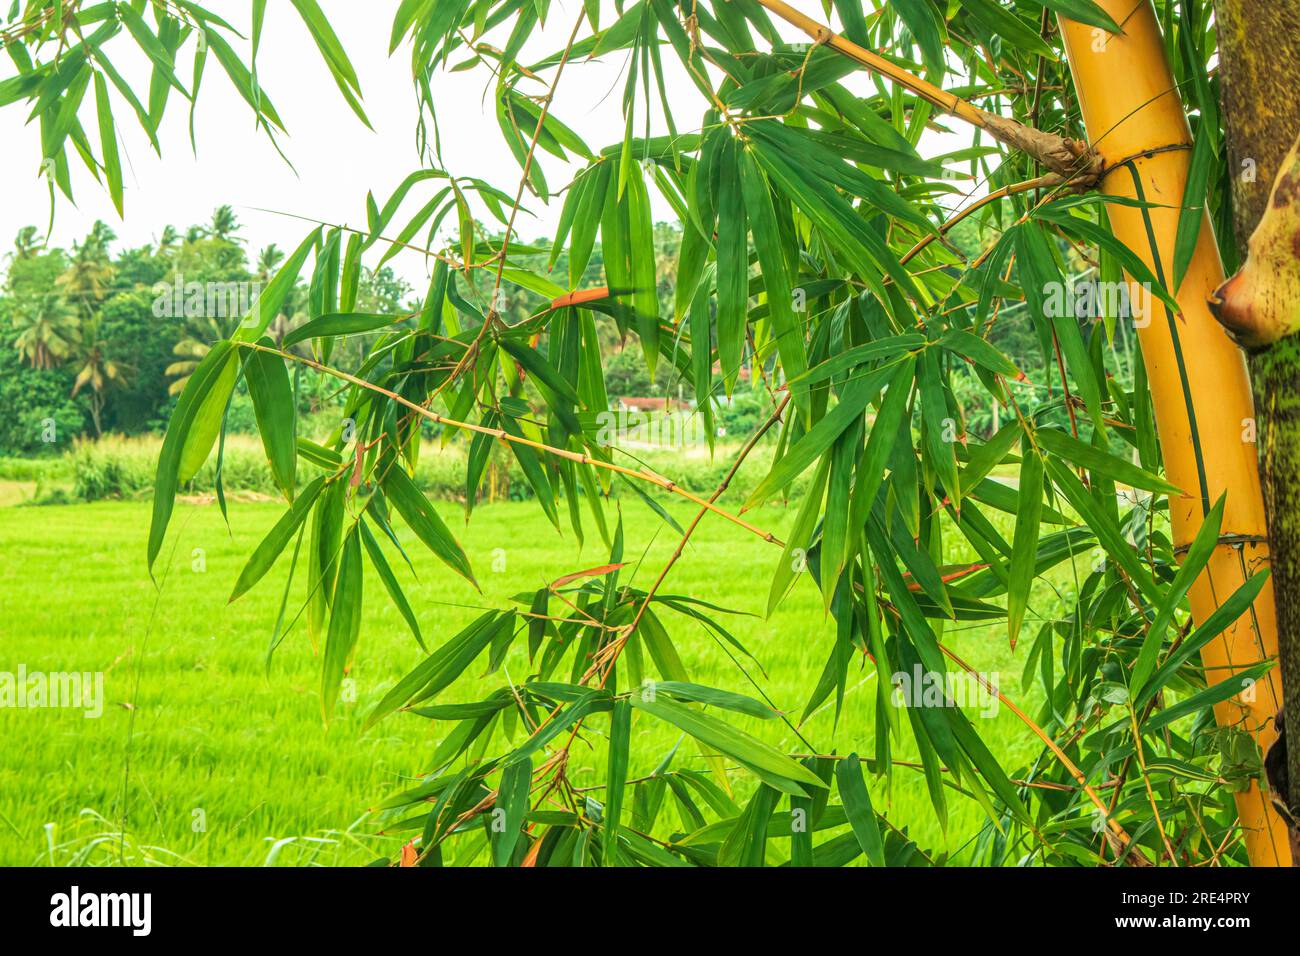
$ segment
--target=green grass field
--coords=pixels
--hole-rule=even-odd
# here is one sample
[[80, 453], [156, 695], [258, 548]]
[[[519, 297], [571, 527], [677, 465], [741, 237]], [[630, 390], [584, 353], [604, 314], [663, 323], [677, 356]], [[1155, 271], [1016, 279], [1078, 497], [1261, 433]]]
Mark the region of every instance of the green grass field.
[[[399, 712], [363, 734], [360, 718], [422, 655], [377, 580], [367, 580], [365, 618], [354, 666], [355, 702], [343, 702], [328, 729], [321, 720], [317, 663], [303, 626], [294, 628], [266, 672], [266, 652], [288, 561], [232, 606], [225, 602], [243, 561], [283, 509], [271, 503], [233, 502], [229, 534], [216, 506], [178, 504], [156, 591], [144, 567], [148, 502], [0, 508], [0, 671], [104, 671], [104, 714], [93, 720], [74, 710], [0, 708], [0, 864], [146, 862], [237, 865], [358, 864], [394, 850], [396, 839], [375, 834], [366, 809], [419, 774], [447, 726]], [[581, 552], [571, 535], [559, 536], [532, 503], [482, 506], [466, 528], [457, 506], [439, 503], [438, 510], [460, 534], [484, 588], [481, 596], [413, 544], [419, 580], [399, 569], [429, 641], [439, 643], [487, 606], [506, 606], [509, 596], [607, 558], [593, 530]], [[802, 580], [770, 621], [760, 616], [731, 618], [732, 631], [760, 661], [768, 677], [749, 664], [750, 674], [781, 709], [799, 715], [828, 655], [834, 633], [811, 581]], [[779, 550], [712, 516], [704, 522], [664, 588], [761, 615]], [[900, 767], [889, 790], [872, 780], [875, 803], [925, 848], [960, 855], [982, 822], [978, 806], [958, 796], [946, 836], [934, 820], [920, 775]], [[855, 668], [838, 730], [832, 738], [833, 708], [822, 709], [800, 729], [823, 752], [872, 751], [873, 667]], [[664, 612], [693, 681], [753, 693], [745, 677], [698, 625]], [[624, 506], [629, 561], [650, 544], [634, 580], [647, 586], [677, 543], [677, 535], [641, 503]], [[1022, 664], [1012, 660], [1002, 626], [947, 633], [946, 638], [977, 668], [1002, 673], [1004, 688], [1016, 684]], [[1006, 767], [1013, 768], [1034, 753], [1034, 740], [1005, 708], [979, 726]], [[634, 735], [631, 775], [649, 773], [679, 738], [675, 730], [643, 719]], [[597, 727], [574, 750], [571, 776], [580, 784], [601, 784], [604, 742]], [[741, 727], [793, 753], [803, 748], [782, 722], [736, 719]], [[505, 683], [505, 673], [478, 679], [468, 673], [444, 698], [465, 701]], [[772, 506], [755, 513], [754, 522], [781, 535], [793, 520], [793, 511]], [[528, 676], [526, 655], [516, 647], [504, 668], [514, 681]], [[683, 745], [674, 760], [702, 763], [698, 748]], [[692, 513], [688, 506], [672, 509], [683, 523]], [[743, 774], [735, 774], [738, 791], [749, 786]]]

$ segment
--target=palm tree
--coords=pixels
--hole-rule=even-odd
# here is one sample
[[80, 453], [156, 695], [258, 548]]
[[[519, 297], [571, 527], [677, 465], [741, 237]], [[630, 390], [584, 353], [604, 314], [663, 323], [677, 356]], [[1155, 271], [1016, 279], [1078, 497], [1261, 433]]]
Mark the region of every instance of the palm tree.
[[175, 227], [171, 225], [166, 225], [156, 243], [156, 250], [158, 255], [163, 256], [167, 256], [176, 251], [180, 236]]
[[15, 241], [15, 250], [13, 254], [14, 259], [23, 260], [33, 258], [45, 249], [45, 241], [39, 234], [35, 226], [27, 226], [20, 229]]
[[109, 391], [114, 387], [122, 384], [126, 375], [125, 368], [108, 356], [107, 343], [101, 334], [99, 317], [83, 322], [75, 358], [79, 366], [72, 393], [75, 398], [84, 386], [89, 386], [89, 409], [97, 437], [102, 436], [102, 415]]
[[115, 235], [107, 225], [97, 220], [90, 232], [82, 242], [73, 244], [74, 255], [68, 269], [56, 279], [55, 283], [64, 296], [76, 303], [88, 318], [93, 313], [98, 303], [106, 296], [114, 271], [109, 258], [108, 247]]
[[241, 228], [230, 205], [221, 205], [213, 213], [207, 232], [214, 238], [222, 241], [239, 243], [243, 241], [233, 236]]
[[209, 316], [190, 318], [186, 323], [183, 336], [173, 348], [173, 353], [180, 359], [168, 366], [164, 373], [170, 377], [175, 377], [168, 390], [169, 394], [176, 395], [183, 390], [190, 376], [210, 350], [213, 344], [227, 336], [227, 330], [223, 328], [219, 320]]
[[259, 252], [256, 265], [256, 272], [258, 280], [264, 284], [268, 283], [285, 258], [285, 253], [275, 243], [271, 243]]
[[16, 349], [33, 368], [50, 369], [71, 354], [78, 339], [78, 325], [75, 313], [60, 294], [51, 294], [14, 298], [12, 322], [18, 334], [14, 343]]

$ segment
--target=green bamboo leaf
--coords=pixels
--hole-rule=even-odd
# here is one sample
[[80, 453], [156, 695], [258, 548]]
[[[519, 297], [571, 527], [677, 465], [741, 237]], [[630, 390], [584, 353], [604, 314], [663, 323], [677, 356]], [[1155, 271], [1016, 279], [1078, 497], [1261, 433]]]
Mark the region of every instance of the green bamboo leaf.
[[359, 81], [340, 40], [315, 0], [291, 0], [303, 20], [322, 55], [339, 89], [349, 106], [362, 122], [369, 128], [371, 124], [359, 102], [361, 92]]
[[769, 706], [751, 697], [733, 692], [680, 681], [665, 680], [655, 682], [653, 686], [656, 694], [665, 694], [674, 699], [686, 702], [694, 702], [722, 708], [762, 719], [771, 719], [779, 714]]
[[654, 377], [660, 350], [657, 279], [653, 224], [648, 193], [639, 167], [628, 177], [626, 195], [628, 211], [629, 245], [632, 285], [632, 304], [638, 332], [650, 377]]
[[753, 148], [754, 154], [776, 187], [813, 221], [826, 235], [826, 239], [880, 295], [885, 295], [884, 286], [880, 280], [880, 273], [887, 275], [904, 294], [919, 300], [923, 298], [912, 276], [873, 228], [832, 185], [792, 164], [793, 158], [756, 142]]
[[1175, 238], [1172, 292], [1177, 293], [1198, 245], [1205, 209], [1210, 177], [1217, 160], [1215, 144], [1209, 135], [1199, 135], [1194, 143], [1191, 161]]
[[1174, 578], [1167, 591], [1146, 634], [1132, 669], [1129, 684], [1131, 697], [1140, 696], [1147, 680], [1155, 669], [1167, 630], [1179, 606], [1210, 559], [1219, 543], [1219, 536], [1226, 500], [1226, 491], [1207, 514]]
[[408, 626], [422, 650], [427, 651], [416, 616], [398, 582], [377, 540], [363, 519], [360, 523], [362, 539], [371, 562], [389, 594], [391, 599]]
[[961, 7], [987, 29], [1000, 36], [1018, 50], [1033, 56], [1041, 56], [1053, 61], [1058, 59], [1056, 52], [1042, 39], [1036, 26], [1032, 27], [1013, 12], [1004, 8], [994, 0], [961, 0]]
[[102, 73], [96, 72], [94, 78], [99, 133], [104, 162], [104, 170], [111, 198], [120, 218], [124, 215], [122, 172], [119, 150], [106, 81]]
[[986, 442], [970, 449], [965, 466], [959, 475], [964, 496], [985, 480], [997, 466], [1002, 463], [1021, 434], [1021, 422], [1014, 420], [1001, 428], [997, 433]]
[[1036, 218], [1043, 219], [1061, 226], [1067, 231], [1081, 236], [1117, 258], [1126, 272], [1141, 284], [1148, 288], [1174, 312], [1180, 311], [1177, 301], [1142, 258], [1116, 238], [1113, 233], [1093, 222], [1070, 214], [1070, 205], [1057, 203], [1041, 207], [1034, 213]]
[[766, 850], [772, 814], [782, 794], [768, 785], [760, 785], [740, 816], [734, 820], [726, 821], [729, 826], [729, 832], [718, 852], [718, 867], [764, 867], [766, 860]]
[[796, 478], [815, 460], [822, 456], [845, 430], [862, 415], [867, 405], [874, 400], [894, 370], [886, 368], [852, 380], [848, 383], [839, 402], [782, 456], [776, 459], [770, 472], [756, 487], [746, 501], [742, 510], [747, 510], [762, 503], [785, 487]]
[[345, 537], [333, 598], [328, 633], [322, 660], [322, 679], [321, 690], [323, 714], [326, 720], [330, 718], [338, 695], [346, 665], [357, 642], [362, 611], [363, 568], [361, 562], [359, 536], [355, 529]]
[[576, 405], [581, 404], [581, 399], [568, 380], [563, 377], [548, 360], [535, 349], [522, 342], [504, 336], [498, 339], [498, 344], [527, 370], [561, 398]]
[[1097, 27], [1117, 35], [1124, 33], [1122, 28], [1107, 11], [1092, 0], [1037, 0], [1041, 5], [1069, 19], [1088, 25]]
[[[761, 268], [773, 331], [785, 374], [792, 379], [802, 375], [807, 367], [803, 325], [793, 309], [792, 284], [770, 191], [766, 178], [747, 149], [737, 149], [742, 197]], [[793, 388], [797, 402], [802, 405], [808, 400], [803, 389]]]
[[233, 352], [227, 352], [221, 365], [211, 380], [211, 385], [195, 408], [180, 452], [177, 480], [182, 484], [193, 478], [209, 457], [221, 431], [225, 413], [239, 373], [239, 364]]
[[1040, 522], [1044, 493], [1043, 483], [1044, 471], [1043, 460], [1027, 438], [1022, 442], [1023, 456], [1019, 479], [1017, 515], [1008, 578], [1008, 629], [1011, 646], [1015, 647], [1024, 619], [1036, 568], [1036, 558], [1040, 532]]
[[1056, 455], [1090, 471], [1119, 483], [1161, 494], [1178, 495], [1184, 494], [1183, 490], [1160, 477], [1152, 474], [1131, 463], [1097, 447], [1081, 441], [1058, 429], [1052, 428], [1037, 428], [1034, 433], [1034, 441], [1050, 454]]
[[[251, 348], [244, 356], [244, 377], [252, 399], [260, 436], [277, 485], [289, 501], [293, 499], [296, 482], [296, 468], [297, 452], [295, 429], [294, 397], [284, 359], [274, 352]], [[259, 343], [274, 348], [269, 338]]]
[[917, 380], [922, 412], [923, 431], [926, 442], [927, 456], [950, 500], [958, 508], [961, 494], [956, 455], [957, 423], [950, 413], [939, 365], [938, 352], [928, 348], [918, 357]]
[[1016, 380], [1023, 378], [1023, 373], [1008, 357], [985, 339], [969, 331], [954, 329], [944, 334], [938, 342], [941, 346], [965, 357], [996, 374], [1008, 376]]
[[330, 313], [315, 318], [294, 329], [284, 336], [281, 347], [286, 350], [303, 341], [340, 335], [344, 336], [370, 332], [390, 328], [405, 320], [405, 316], [364, 313]]
[[493, 860], [497, 867], [509, 866], [521, 833], [521, 828], [528, 810], [532, 770], [531, 761], [525, 759], [507, 764], [503, 768], [496, 801], [496, 808], [502, 811], [503, 817], [493, 842]]
[[[913, 223], [929, 233], [935, 231], [931, 220], [887, 183], [877, 179], [852, 164], [843, 161], [843, 152], [838, 152], [818, 132], [787, 126], [768, 119], [746, 124], [747, 131], [789, 156], [797, 156], [810, 174], [816, 175], [842, 189], [849, 196], [861, 200], [865, 208], [882, 213], [891, 218]], [[845, 145], [838, 141], [831, 140], [838, 146]]]
[[1148, 599], [1156, 603], [1163, 599], [1163, 592], [1155, 583], [1148, 569], [1143, 565], [1131, 544], [1124, 536], [1110, 514], [1101, 508], [1071, 469], [1058, 458], [1050, 457], [1044, 459], [1048, 473], [1069, 504], [1082, 516], [1087, 525], [1097, 537], [1109, 557], [1119, 564]]
[[1264, 676], [1274, 667], [1276, 662], [1268, 660], [1242, 670], [1230, 677], [1186, 699], [1153, 713], [1141, 726], [1142, 734], [1152, 734], [1177, 720], [1244, 693], [1250, 688], [1251, 684]]
[[609, 691], [593, 688], [578, 695], [554, 717], [544, 724], [506, 758], [505, 765], [527, 759], [543, 748], [552, 740], [581, 720], [593, 714], [611, 711], [615, 704]]
[[231, 603], [250, 589], [266, 574], [305, 520], [325, 483], [325, 476], [320, 476], [308, 483], [296, 497], [289, 508], [258, 545], [242, 570], [229, 599]]
[[423, 662], [399, 681], [372, 711], [365, 721], [364, 728], [370, 728], [380, 719], [415, 699], [425, 700], [435, 696], [452, 683], [489, 644], [496, 636], [500, 627], [513, 625], [513, 612], [503, 615], [495, 611], [489, 611], [482, 615], [436, 650]]
[[719, 184], [717, 238], [717, 346], [722, 378], [728, 393], [734, 389], [743, 360], [746, 337], [749, 267], [746, 212], [735, 144], [729, 141], [719, 156]]
[[628, 769], [631, 729], [631, 707], [625, 699], [614, 703], [611, 721], [604, 816], [604, 832], [602, 842], [602, 859], [605, 866], [616, 865], [619, 829]]
[[803, 787], [825, 788], [824, 782], [805, 767], [769, 745], [738, 730], [710, 715], [667, 700], [647, 700], [641, 695], [634, 695], [630, 700], [631, 706], [674, 725], [702, 743], [746, 765], [765, 782], [783, 792], [804, 795]]
[[176, 76], [173, 69], [170, 56], [166, 48], [149, 28], [139, 13], [128, 4], [117, 4], [116, 9], [118, 17], [143, 51], [167, 80], [171, 84], [184, 96], [189, 100], [190, 94]]
[[215, 344], [194, 371], [180, 397], [165, 434], [154, 481], [153, 511], [148, 543], [148, 566], [151, 572], [162, 544], [174, 505], [175, 494], [182, 480], [180, 476], [182, 453], [188, 441], [198, 413], [214, 390], [219, 379], [224, 380], [234, 357], [229, 343], [223, 341]]
[[[956, 708], [946, 708], [945, 712], [954, 736], [963, 751], [970, 759], [975, 768], [1007, 807], [1023, 824], [1030, 824], [1032, 820], [1019, 797], [1015, 786], [962, 711]], [[998, 819], [994, 813], [989, 813], [992, 819]], [[986, 804], [985, 808], [988, 813], [990, 809]]]
[[1135, 709], [1141, 709], [1176, 676], [1180, 668], [1205, 646], [1217, 637], [1248, 611], [1269, 579], [1270, 571], [1265, 569], [1252, 576], [1213, 612], [1156, 670], [1140, 691], [1132, 695]]
[[893, 359], [905, 353], [919, 350], [927, 344], [924, 336], [916, 333], [907, 333], [887, 337], [848, 349], [831, 356], [799, 376], [791, 378], [788, 382], [792, 387], [796, 385], [809, 385], [824, 381], [841, 373], [878, 359]]
[[[519, 442], [510, 442], [510, 449], [524, 474], [526, 480], [551, 523], [559, 530], [560, 524], [555, 498], [555, 491], [539, 456], [531, 447]], [[501, 427], [509, 434], [518, 438], [525, 437], [518, 421], [507, 415], [500, 418]]]
[[637, 632], [644, 642], [660, 675], [668, 680], [681, 683], [689, 683], [689, 675], [667, 631], [652, 610], [647, 610], [642, 616]]
[[382, 486], [388, 498], [411, 529], [436, 556], [478, 589], [468, 557], [423, 493], [417, 488], [400, 463], [384, 468]]
[[878, 413], [870, 428], [866, 445], [856, 470], [854, 491], [850, 503], [850, 528], [855, 533], [864, 526], [880, 488], [884, 481], [887, 464], [905, 418], [915, 372], [915, 358], [909, 357], [898, 365], [888, 385]]
[[928, 71], [934, 74], [942, 74], [945, 70], [945, 31], [943, 22], [929, 0], [893, 0], [891, 7], [905, 23], [921, 49], [923, 60]]
[[839, 793], [855, 839], [872, 866], [882, 867], [886, 865], [884, 847], [875, 813], [857, 754], [852, 753], [837, 763], [835, 774]]
[[242, 321], [232, 340], [239, 342], [254, 342], [261, 338], [270, 324], [280, 312], [289, 294], [295, 286], [307, 257], [320, 240], [321, 230], [316, 228], [288, 258], [258, 297], [249, 312]]
[[569, 286], [575, 289], [580, 287], [592, 255], [598, 226], [601, 222], [609, 185], [611, 165], [607, 162], [600, 162], [586, 171], [578, 180], [582, 185], [582, 199], [575, 214], [569, 244]]
[[825, 510], [822, 523], [821, 544], [819, 555], [819, 585], [823, 593], [824, 610], [830, 612], [833, 599], [838, 589], [841, 573], [852, 554], [856, 552], [857, 536], [850, 533], [849, 522], [851, 483], [859, 452], [862, 447], [862, 427], [855, 423], [836, 440], [828, 455], [830, 462]]

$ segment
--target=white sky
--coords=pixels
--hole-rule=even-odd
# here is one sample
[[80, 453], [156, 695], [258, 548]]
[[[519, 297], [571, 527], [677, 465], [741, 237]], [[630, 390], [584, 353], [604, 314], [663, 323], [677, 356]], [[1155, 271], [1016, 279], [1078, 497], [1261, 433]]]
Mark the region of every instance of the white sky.
[[[258, 64], [260, 81], [290, 132], [280, 143], [294, 168], [289, 167], [252, 123], [250, 112], [211, 56], [204, 75], [196, 121], [198, 157], [189, 148], [187, 103], [174, 91], [161, 130], [162, 160], [154, 153], [125, 103], [114, 95], [114, 110], [124, 151], [126, 221], [119, 220], [104, 189], [93, 181], [73, 153], [75, 207], [59, 194], [52, 243], [67, 247], [98, 218], [107, 221], [119, 235], [118, 247], [150, 243], [168, 223], [180, 228], [207, 221], [216, 205], [231, 203], [244, 227], [241, 234], [252, 250], [272, 242], [291, 250], [312, 226], [262, 209], [365, 227], [365, 194], [372, 189], [380, 205], [405, 176], [419, 167], [415, 136], [416, 106], [405, 45], [390, 58], [387, 51], [395, 0], [319, 0], [355, 66], [374, 133], [364, 128], [346, 105], [289, 0], [270, 0]], [[492, 77], [481, 68], [461, 73], [439, 73], [434, 90], [442, 134], [442, 157], [451, 174], [478, 176], [513, 196], [521, 170], [504, 144], [491, 106]], [[0, 110], [0, 182], [19, 184], [0, 200], [0, 249], [7, 249], [19, 228], [32, 223], [44, 232], [50, 214], [47, 188], [39, 177], [39, 136], [36, 124], [24, 125], [27, 110], [17, 104]], [[598, 63], [574, 62], [566, 70], [552, 111], [596, 149], [622, 139], [622, 71], [628, 54], [621, 50]], [[546, 25], [531, 38], [521, 59], [527, 63], [562, 49], [581, 7], [580, 0], [554, 0]], [[680, 130], [690, 129], [703, 114], [703, 100], [668, 50], [663, 59]], [[117, 37], [106, 48], [143, 97], [149, 68], [128, 37]], [[525, 204], [537, 217], [520, 216], [519, 229], [524, 240], [551, 233], [559, 214], [559, 198], [546, 207], [529, 195]], [[389, 263], [420, 292], [427, 273], [423, 255], [408, 250]], [[249, 4], [246, 0], [212, 0], [206, 6], [247, 34]], [[436, 182], [417, 185], [388, 234], [393, 235], [439, 186]], [[546, 154], [542, 165], [552, 189], [568, 182], [561, 163]], [[966, 145], [965, 136], [939, 143], [927, 135], [925, 154]], [[192, 40], [183, 51], [177, 74], [189, 86]], [[654, 135], [665, 132], [657, 102], [651, 124]], [[612, 4], [604, 0], [601, 27], [616, 19]], [[83, 121], [96, 141], [92, 110], [83, 109]], [[670, 218], [669, 208], [659, 200], [656, 218]], [[789, 39], [805, 39], [800, 32], [780, 24]], [[0, 79], [12, 74], [5, 59]], [[819, 4], [802, 4], [820, 16]], [[246, 58], [246, 44], [235, 47]]]

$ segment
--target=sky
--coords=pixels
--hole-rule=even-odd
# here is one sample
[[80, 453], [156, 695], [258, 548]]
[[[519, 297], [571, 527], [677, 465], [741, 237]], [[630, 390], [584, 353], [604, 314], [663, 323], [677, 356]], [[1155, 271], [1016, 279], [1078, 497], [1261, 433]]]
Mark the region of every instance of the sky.
[[[230, 203], [243, 226], [240, 235], [252, 251], [272, 242], [292, 249], [313, 226], [294, 217], [365, 227], [365, 194], [372, 189], [380, 204], [421, 161], [416, 148], [417, 109], [406, 47], [388, 57], [389, 31], [397, 0], [319, 0], [360, 77], [364, 106], [374, 130], [367, 130], [346, 105], [289, 0], [270, 0], [258, 62], [260, 81], [289, 130], [280, 142], [288, 163], [253, 125], [251, 112], [211, 58], [205, 72], [196, 119], [197, 157], [189, 147], [187, 104], [174, 92], [159, 136], [163, 158], [157, 156], [120, 98], [113, 103], [124, 154], [125, 220], [119, 219], [106, 193], [73, 155], [75, 205], [59, 194], [54, 208], [53, 244], [68, 247], [99, 218], [110, 224], [125, 247], [151, 243], [167, 223], [180, 229], [207, 221], [216, 206]], [[522, 171], [502, 140], [492, 109], [492, 77], [482, 68], [459, 73], [441, 72], [433, 89], [442, 133], [442, 160], [451, 174], [478, 176], [513, 196]], [[38, 175], [40, 160], [38, 126], [25, 124], [26, 110], [17, 104], [0, 110], [0, 182], [19, 185], [0, 199], [0, 249], [26, 224], [45, 231], [50, 215], [49, 191]], [[596, 149], [622, 137], [621, 103], [626, 51], [599, 61], [571, 63], [563, 77], [552, 111]], [[582, 6], [579, 0], [554, 0], [547, 23], [530, 38], [521, 59], [527, 63], [562, 49]], [[668, 99], [678, 107], [679, 126], [685, 130], [704, 112], [701, 97], [672, 55], [664, 58]], [[547, 207], [529, 195], [518, 229], [525, 240], [552, 234], [562, 202], [554, 198]], [[129, 38], [116, 38], [106, 48], [136, 89], [147, 90], [148, 66]], [[417, 290], [425, 283], [430, 263], [418, 252], [405, 250], [388, 263]], [[206, 6], [247, 34], [248, 0], [211, 0]], [[416, 188], [397, 220], [398, 229], [439, 186], [435, 181]], [[543, 169], [553, 188], [572, 177], [554, 157], [543, 156]], [[188, 83], [192, 42], [183, 53], [178, 74]], [[652, 135], [666, 132], [657, 103], [651, 122]], [[668, 205], [654, 195], [656, 218], [672, 218]], [[604, 2], [603, 27], [616, 17], [611, 3]], [[782, 24], [782, 33], [794, 41], [805, 37]], [[938, 142], [923, 141], [923, 152], [932, 155]], [[93, 127], [93, 113], [83, 112], [83, 124]]]

